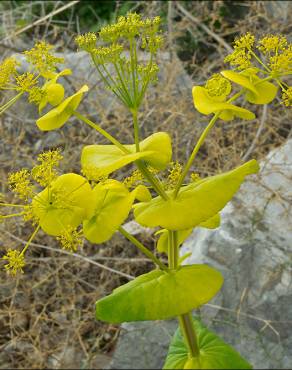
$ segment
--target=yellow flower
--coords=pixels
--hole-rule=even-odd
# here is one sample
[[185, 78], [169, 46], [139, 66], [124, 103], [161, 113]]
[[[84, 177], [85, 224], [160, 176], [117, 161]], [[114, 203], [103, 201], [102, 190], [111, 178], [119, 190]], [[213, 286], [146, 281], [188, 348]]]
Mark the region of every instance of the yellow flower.
[[39, 71], [42, 76], [46, 78], [51, 78], [52, 74], [56, 69], [56, 64], [62, 63], [64, 62], [64, 58], [57, 57], [50, 53], [54, 46], [48, 44], [43, 41], [38, 41], [32, 49], [28, 50], [23, 53], [26, 57], [27, 61], [35, 67]]
[[246, 49], [251, 50], [254, 45], [255, 40], [255, 36], [253, 35], [249, 32], [246, 33], [246, 34], [240, 37], [235, 39], [234, 44], [234, 49]]
[[243, 119], [250, 120], [255, 118], [255, 114], [248, 110], [234, 105], [225, 101], [225, 97], [222, 95], [218, 97], [216, 96], [211, 96], [206, 88], [199, 86], [194, 86], [192, 90], [193, 97], [195, 108], [201, 113], [207, 115], [214, 113], [221, 112], [219, 116], [222, 120], [227, 121], [232, 120], [235, 116], [239, 117]]
[[90, 53], [95, 47], [96, 45], [97, 37], [95, 33], [91, 32], [81, 35], [78, 35], [75, 39], [75, 41], [80, 49], [84, 50]]
[[84, 85], [78, 92], [71, 96], [67, 98], [59, 105], [55, 108], [51, 110], [43, 116], [36, 121], [36, 123], [40, 130], [44, 131], [48, 131], [56, 129], [62, 127], [71, 116], [74, 110], [76, 110], [80, 103], [84, 92], [88, 92], [88, 86]]
[[24, 254], [16, 250], [9, 249], [6, 255], [2, 257], [2, 259], [7, 261], [8, 263], [4, 266], [7, 272], [11, 274], [11, 275], [15, 275], [19, 272], [23, 273], [23, 270], [22, 270], [25, 265]]
[[277, 52], [280, 50], [284, 50], [286, 47], [288, 43], [286, 37], [281, 35], [267, 35], [265, 36], [259, 40], [257, 48], [264, 54], [270, 53], [273, 52]]
[[83, 241], [82, 234], [82, 232], [76, 230], [78, 229], [68, 226], [58, 237], [57, 235], [57, 240], [60, 242], [62, 249], [68, 250], [72, 252], [76, 252], [78, 247], [82, 245]]
[[33, 179], [37, 182], [42, 186], [48, 186], [57, 177], [57, 173], [56, 169], [59, 165], [60, 160], [63, 158], [61, 154], [59, 149], [55, 150], [49, 151], [42, 153], [38, 156], [38, 160], [40, 164], [34, 167], [31, 172]]
[[10, 190], [12, 190], [20, 199], [27, 200], [32, 197], [33, 193], [33, 186], [31, 183], [30, 179], [31, 175], [29, 171], [25, 169], [22, 169], [22, 170], [12, 173], [9, 174], [8, 182]]
[[261, 79], [256, 75], [257, 70], [252, 68], [243, 71], [245, 72], [238, 73], [234, 71], [228, 70], [220, 72], [224, 77], [237, 84], [245, 88], [247, 92], [246, 91], [245, 97], [248, 102], [255, 104], [267, 104], [271, 102], [275, 97], [277, 93], [278, 89], [276, 86], [269, 82]]
[[283, 91], [282, 97], [283, 101], [283, 102], [285, 106], [290, 107], [292, 106], [292, 87], [290, 87]]
[[16, 73], [16, 68], [18, 64], [18, 62], [13, 58], [10, 57], [5, 59], [4, 60], [0, 65], [0, 90], [5, 88], [9, 82], [11, 77], [15, 75]]

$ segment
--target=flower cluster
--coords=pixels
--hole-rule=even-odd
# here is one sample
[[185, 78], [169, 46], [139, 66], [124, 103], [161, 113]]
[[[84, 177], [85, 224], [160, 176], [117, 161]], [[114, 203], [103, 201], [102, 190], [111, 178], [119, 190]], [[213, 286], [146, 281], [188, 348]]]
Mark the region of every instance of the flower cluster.
[[64, 58], [57, 57], [51, 53], [53, 46], [48, 44], [43, 41], [38, 41], [32, 49], [23, 52], [27, 60], [30, 64], [34, 66], [37, 71], [46, 78], [51, 77], [53, 71], [54, 73], [56, 69], [56, 65], [64, 62]]
[[5, 261], [9, 262], [4, 266], [7, 272], [14, 276], [19, 272], [23, 273], [23, 267], [25, 266], [25, 262], [24, 255], [23, 253], [16, 250], [9, 249], [6, 255], [2, 257]]
[[60, 166], [59, 165], [60, 160], [64, 157], [60, 154], [60, 150], [51, 150], [40, 154], [37, 159], [41, 163], [32, 169], [32, 176], [34, 180], [44, 187], [49, 185], [58, 175], [56, 168]]
[[16, 68], [18, 65], [18, 63], [15, 58], [9, 57], [10, 58], [6, 58], [0, 65], [0, 90], [7, 88], [11, 78], [15, 76], [17, 72], [16, 69]]
[[20, 73], [16, 70], [21, 64], [17, 62], [15, 58], [6, 58], [0, 65], [0, 90], [13, 90], [19, 92], [0, 108], [0, 114], [12, 106], [23, 94], [27, 95], [29, 103], [35, 104], [39, 106], [39, 112], [43, 109], [47, 103], [49, 103], [54, 106], [60, 103], [64, 96], [64, 90], [63, 86], [57, 83], [57, 79], [61, 76], [72, 73], [68, 70], [65, 70], [59, 73], [55, 73], [57, 64], [63, 63], [64, 59], [57, 57], [51, 53], [53, 46], [48, 44], [43, 41], [38, 41], [32, 49], [23, 52], [29, 65], [29, 72]]
[[[40, 228], [48, 234], [55, 236], [60, 242], [62, 247], [72, 251], [76, 251], [77, 246], [82, 244], [82, 233], [75, 230], [85, 218], [89, 217], [91, 213], [92, 203], [89, 199], [91, 195], [91, 188], [86, 179], [79, 175], [73, 174], [58, 175], [57, 169], [62, 156], [58, 149], [41, 153], [38, 157], [38, 164], [30, 170], [23, 169], [9, 175], [8, 182], [10, 189], [25, 203], [19, 204], [0, 203], [2, 207], [20, 208], [20, 212], [0, 216], [2, 220], [13, 217], [23, 217], [24, 221], [30, 221], [35, 228], [34, 232], [21, 252], [14, 250], [8, 250], [7, 254], [2, 258], [9, 263], [4, 266], [6, 270], [14, 275], [19, 271], [21, 272], [25, 264], [24, 255], [28, 247]], [[38, 192], [39, 185], [45, 189]], [[37, 184], [33, 185], [32, 180], [36, 180]]]
[[[163, 42], [163, 38], [160, 32], [161, 19], [159, 17], [143, 19], [139, 14], [133, 13], [128, 13], [127, 16], [120, 16], [116, 23], [104, 27], [99, 31], [98, 36], [93, 33], [87, 33], [76, 37], [75, 40], [79, 48], [88, 52], [91, 56], [96, 68], [107, 88], [114, 92], [117, 97], [130, 109], [139, 107], [142, 101], [149, 84], [157, 80], [158, 67], [154, 60], [156, 53], [162, 46]], [[146, 63], [139, 62], [139, 54], [140, 48], [150, 53], [150, 61]], [[111, 64], [111, 70], [107, 69], [109, 64]], [[102, 45], [96, 46], [97, 42]]]
[[[290, 86], [285, 82], [285, 78], [292, 74], [292, 46], [285, 36], [268, 34], [256, 41], [254, 35], [248, 33], [234, 40], [234, 51], [224, 59], [224, 60], [237, 70], [242, 71], [237, 76], [236, 81], [232, 78], [232, 81], [242, 86], [251, 92], [247, 95], [249, 101], [256, 104], [266, 104], [273, 100], [275, 96], [275, 88], [271, 85], [272, 80], [282, 91], [283, 104], [290, 107], [288, 98]], [[261, 75], [265, 78], [260, 79], [259, 75]], [[229, 78], [225, 73], [225, 77]], [[251, 97], [252, 93], [255, 96]]]
[[59, 241], [62, 248], [63, 249], [73, 252], [76, 252], [79, 246], [80, 247], [83, 243], [83, 241], [82, 232], [77, 230], [78, 229], [71, 227], [73, 226], [68, 226], [58, 237], [57, 235], [57, 240]]

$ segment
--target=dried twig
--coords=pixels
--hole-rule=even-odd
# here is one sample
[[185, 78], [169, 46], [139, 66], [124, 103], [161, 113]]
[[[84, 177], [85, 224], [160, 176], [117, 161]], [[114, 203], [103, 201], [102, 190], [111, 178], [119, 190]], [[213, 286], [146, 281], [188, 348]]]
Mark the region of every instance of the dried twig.
[[214, 39], [225, 48], [228, 52], [232, 52], [233, 50], [227, 42], [225, 42], [225, 40], [217, 34], [216, 34], [211, 30], [208, 27], [195, 17], [180, 4], [180, 2], [176, 2], [175, 4], [178, 10], [182, 13], [188, 18], [192, 21], [200, 28], [203, 30], [210, 36]]
[[4, 38], [1, 42], [7, 41], [20, 34], [42, 23], [55, 15], [60, 13], [69, 8], [77, 4], [80, 0], [74, 0], [55, 10], [51, 12], [45, 16], [28, 25], [9, 35]]
[[267, 117], [268, 107], [267, 105], [264, 105], [261, 119], [259, 127], [257, 132], [252, 143], [249, 148], [246, 152], [244, 156], [242, 157], [243, 161], [247, 160], [252, 152], [253, 152], [256, 146], [258, 140], [263, 130], [265, 123]]
[[[119, 275], [125, 277], [130, 280], [133, 280], [135, 277], [131, 275], [122, 272], [109, 267], [92, 260], [89, 258], [76, 253], [72, 253], [65, 250], [53, 248], [48, 246], [43, 245], [32, 242], [31, 245], [40, 248], [67, 255], [70, 256], [81, 259], [87, 262], [103, 269]], [[7, 231], [2, 229], [7, 235], [13, 239], [23, 244], [24, 246], [26, 243], [26, 241], [22, 239], [17, 237], [11, 233]]]

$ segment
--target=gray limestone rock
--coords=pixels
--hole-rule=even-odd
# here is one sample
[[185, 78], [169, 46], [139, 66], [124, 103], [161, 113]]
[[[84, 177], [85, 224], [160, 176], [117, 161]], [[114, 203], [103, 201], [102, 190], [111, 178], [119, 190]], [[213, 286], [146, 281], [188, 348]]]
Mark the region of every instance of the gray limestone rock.
[[[292, 192], [292, 140], [288, 140], [286, 144], [270, 153], [261, 164], [260, 174], [249, 178], [244, 184], [236, 196], [221, 213], [222, 219], [221, 227], [215, 230], [197, 228], [180, 249], [182, 254], [193, 252], [191, 256], [184, 263], [207, 263], [220, 270], [224, 276], [225, 281], [221, 292], [207, 305], [198, 312], [206, 324], [226, 341], [235, 347], [257, 369], [287, 369], [292, 367], [292, 279], [291, 275], [292, 239], [292, 215], [291, 208]], [[123, 333], [119, 340], [111, 368], [147, 369], [161, 368], [166, 353], [167, 340], [176, 326], [174, 322], [146, 322], [125, 324]]]

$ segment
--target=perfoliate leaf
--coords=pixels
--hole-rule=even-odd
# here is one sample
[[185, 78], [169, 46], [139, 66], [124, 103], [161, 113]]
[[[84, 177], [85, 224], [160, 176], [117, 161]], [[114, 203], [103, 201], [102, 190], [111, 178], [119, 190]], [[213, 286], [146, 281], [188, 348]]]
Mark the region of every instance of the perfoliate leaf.
[[59, 128], [65, 124], [72, 114], [73, 111], [76, 110], [80, 103], [84, 92], [88, 92], [88, 86], [84, 85], [78, 92], [71, 96], [67, 98], [59, 105], [38, 119], [36, 123], [40, 130], [44, 131], [48, 131], [53, 130]]
[[221, 287], [223, 280], [221, 273], [206, 265], [192, 265], [188, 266], [183, 266], [178, 269], [169, 272], [158, 270], [154, 270], [138, 277], [134, 280], [114, 290], [112, 294], [96, 302], [96, 319], [113, 323], [118, 323], [132, 321], [157, 320], [168, 319], [181, 314], [185, 313], [206, 303], [214, 297]]
[[136, 152], [136, 149], [135, 145], [125, 145], [125, 147], [130, 153], [124, 153], [114, 145], [88, 145], [83, 148], [81, 158], [81, 163], [83, 172], [90, 179], [96, 180], [102, 176], [106, 176], [118, 169], [138, 159], [142, 159], [150, 165], [158, 169], [164, 169], [171, 160], [172, 151], [171, 148], [171, 141], [169, 135], [163, 132], [159, 132], [152, 135], [140, 142], [140, 152]]
[[[160, 236], [157, 242], [157, 246], [156, 244], [157, 250], [161, 253], [168, 253], [169, 234], [168, 230], [164, 229], [162, 230], [161, 230], [155, 235], [160, 234]], [[191, 228], [189, 229], [177, 231], [177, 243], [179, 247], [188, 237], [191, 233], [193, 229]]]
[[[205, 222], [218, 213], [234, 195], [247, 175], [253, 174], [258, 172], [259, 168], [258, 164], [254, 159], [233, 170], [201, 180], [183, 187], [175, 199], [170, 198], [166, 201], [159, 196], [153, 199], [149, 202], [144, 202], [134, 205], [134, 215], [137, 222], [144, 226], [151, 227], [159, 226], [169, 230], [182, 230], [192, 228]], [[170, 191], [168, 196], [172, 196]]]
[[133, 162], [138, 159], [142, 158], [152, 153], [153, 152], [141, 152], [125, 154], [119, 148], [114, 145], [89, 145], [84, 147], [82, 151], [81, 160], [82, 172], [86, 175], [88, 179], [93, 180], [97, 180], [104, 176], [106, 176], [120, 168], [128, 164]]
[[201, 113], [206, 115], [217, 112], [221, 111], [219, 117], [223, 120], [228, 121], [232, 120], [235, 116], [243, 119], [250, 120], [254, 119], [255, 117], [254, 113], [248, 110], [234, 105], [230, 103], [219, 101], [215, 98], [210, 96], [205, 88], [200, 86], [194, 86], [192, 90], [193, 97], [195, 108]]
[[93, 212], [92, 197], [92, 190], [89, 184], [85, 178], [79, 175], [73, 173], [69, 173], [60, 176], [52, 182], [50, 188], [46, 188], [34, 197], [32, 202], [33, 212], [38, 219], [41, 227], [47, 234], [56, 236], [62, 234], [67, 227], [70, 226], [74, 228], [81, 224], [83, 220], [91, 217]]
[[[163, 252], [167, 254], [168, 253], [168, 249], [169, 235], [168, 230], [164, 229], [157, 231], [156, 235], [160, 234], [160, 236], [157, 242], [156, 246], [158, 251], [161, 253]], [[216, 228], [220, 226], [220, 216], [221, 215], [217, 214], [216, 215], [198, 225], [198, 226], [210, 229], [212, 229]], [[177, 241], [179, 247], [187, 238], [188, 238], [191, 233], [193, 229], [191, 227], [190, 229], [182, 230], [177, 231]]]
[[145, 199], [151, 199], [151, 196], [147, 188], [141, 185], [130, 193], [126, 187], [121, 183], [115, 180], [109, 180], [106, 182], [97, 184], [93, 190], [93, 196], [91, 201], [94, 207], [93, 216], [88, 220], [84, 220], [83, 227], [84, 236], [92, 243], [102, 243], [110, 239], [114, 233], [125, 220], [128, 216], [135, 198], [138, 197]]
[[246, 99], [251, 103], [256, 104], [267, 104], [271, 102], [275, 97], [277, 93], [278, 89], [275, 85], [267, 81], [262, 81], [254, 72], [249, 70], [239, 73], [231, 70], [221, 71], [222, 75], [233, 82], [238, 84], [243, 87], [247, 89], [247, 93], [245, 95]]
[[176, 332], [171, 342], [168, 354], [163, 369], [252, 369], [252, 366], [234, 349], [215, 334], [207, 329], [199, 320], [194, 319], [193, 322], [196, 333], [199, 350], [199, 356], [193, 358], [189, 356], [187, 347], [179, 329]]

